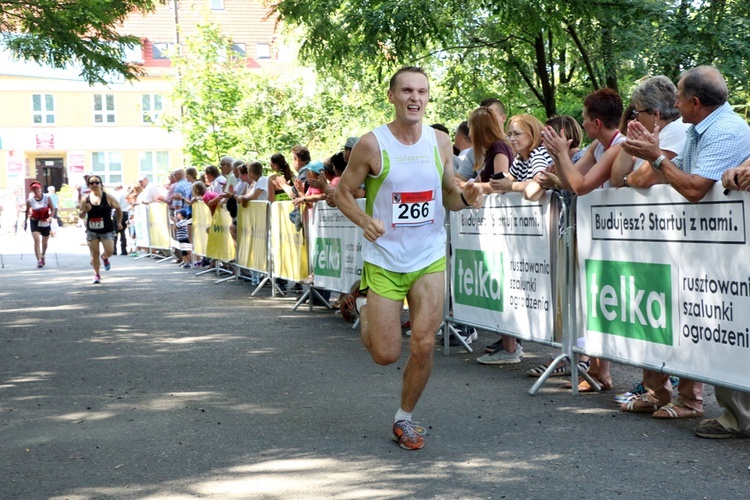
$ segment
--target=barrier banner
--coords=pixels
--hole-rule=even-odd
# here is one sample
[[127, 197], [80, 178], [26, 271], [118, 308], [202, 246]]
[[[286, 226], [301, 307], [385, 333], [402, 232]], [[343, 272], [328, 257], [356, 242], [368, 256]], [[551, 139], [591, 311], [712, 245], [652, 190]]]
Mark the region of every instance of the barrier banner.
[[167, 249], [171, 249], [170, 240], [168, 214], [168, 208], [166, 204], [162, 203], [149, 204], [148, 217], [149, 224], [148, 226], [150, 243], [148, 248]]
[[451, 287], [453, 316], [459, 323], [463, 321], [488, 329], [511, 334], [520, 338], [552, 341], [554, 332], [553, 260], [551, 238], [556, 238], [557, 220], [553, 224], [554, 229], [550, 235], [550, 193], [537, 202], [525, 201], [520, 193], [486, 195], [483, 209], [468, 209], [450, 213], [450, 221], [452, 252], [451, 259]]
[[747, 367], [750, 362], [750, 253], [747, 240], [747, 222], [750, 216], [750, 197], [747, 193], [731, 192], [726, 197], [719, 182], [700, 203], [689, 203], [671, 186], [659, 185], [646, 190], [626, 189], [602, 189], [578, 198], [578, 236], [579, 326], [585, 336], [587, 353], [604, 355], [635, 364], [656, 367], [666, 373], [689, 373], [698, 379], [723, 382], [750, 389]]
[[[311, 264], [315, 274], [314, 279], [315, 285], [331, 290], [342, 292], [348, 292], [354, 283], [360, 279], [363, 266], [362, 251], [365, 240], [361, 229], [352, 222], [337, 208], [328, 206], [325, 201], [319, 201], [314, 207], [309, 228], [311, 247]], [[365, 210], [365, 199], [356, 199], [361, 209]]]
[[206, 257], [224, 262], [228, 262], [235, 258], [235, 244], [229, 230], [232, 220], [231, 216], [224, 206], [218, 206], [215, 210], [209, 229], [208, 236]]
[[237, 246], [237, 261], [238, 265], [251, 269], [264, 272], [268, 272], [268, 245], [269, 237], [268, 210], [270, 203], [266, 201], [250, 201], [246, 207], [238, 205], [237, 228], [238, 241]]
[[310, 270], [308, 264], [307, 245], [303, 231], [297, 231], [294, 223], [290, 222], [289, 215], [293, 207], [291, 200], [271, 203], [271, 220], [272, 250], [274, 270], [274, 276], [295, 281], [299, 281], [308, 277]]
[[149, 210], [148, 205], [140, 204], [134, 206], [134, 220], [136, 239], [136, 247], [147, 248], [150, 246], [149, 230]]
[[206, 256], [208, 243], [208, 229], [211, 223], [212, 218], [210, 208], [203, 202], [195, 202], [192, 206], [192, 236], [193, 252], [198, 255]]

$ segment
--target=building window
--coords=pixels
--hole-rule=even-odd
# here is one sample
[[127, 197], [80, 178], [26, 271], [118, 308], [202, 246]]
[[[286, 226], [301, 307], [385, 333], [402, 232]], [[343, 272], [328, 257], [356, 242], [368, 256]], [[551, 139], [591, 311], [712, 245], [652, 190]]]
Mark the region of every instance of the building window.
[[169, 60], [168, 52], [173, 44], [168, 43], [164, 43], [152, 42], [152, 58], [155, 60]]
[[246, 44], [242, 43], [233, 43], [231, 46], [231, 50], [238, 56], [242, 58], [246, 58]]
[[54, 96], [51, 94], [33, 94], [32, 97], [33, 119], [33, 124], [43, 124], [50, 125], [55, 124]]
[[148, 124], [155, 123], [161, 115], [163, 109], [162, 98], [162, 94], [142, 94], [142, 120], [144, 124]]
[[224, 1], [222, 0], [209, 0], [209, 8], [212, 10], [223, 10], [224, 8]]
[[118, 184], [123, 182], [123, 176], [122, 172], [123, 168], [122, 156], [122, 152], [92, 152], [92, 173], [101, 177], [104, 184], [110, 186]]
[[94, 124], [115, 124], [115, 113], [114, 94], [94, 94]]
[[146, 151], [140, 153], [139, 164], [139, 177], [145, 175], [152, 183], [161, 174], [168, 172], [169, 168], [169, 153], [166, 151]]
[[266, 43], [256, 43], [256, 59], [271, 59], [270, 44]]

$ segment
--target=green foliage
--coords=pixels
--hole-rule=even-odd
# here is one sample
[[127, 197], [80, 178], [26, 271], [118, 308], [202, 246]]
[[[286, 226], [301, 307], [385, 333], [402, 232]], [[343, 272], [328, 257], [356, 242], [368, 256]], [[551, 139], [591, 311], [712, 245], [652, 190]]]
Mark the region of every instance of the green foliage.
[[185, 155], [189, 164], [199, 167], [216, 162], [225, 154], [248, 160], [260, 159], [266, 165], [271, 155], [278, 152], [287, 155], [295, 144], [305, 144], [315, 158], [321, 159], [340, 150], [347, 136], [360, 135], [385, 120], [391, 110], [385, 98], [385, 85], [369, 86], [360, 81], [336, 78], [332, 75], [319, 75], [311, 68], [296, 68], [279, 77], [248, 71], [241, 62], [229, 57], [231, 41], [222, 34], [219, 26], [206, 20], [199, 28], [198, 34], [187, 42], [184, 55], [173, 55], [172, 60], [179, 74], [171, 99], [182, 113], [164, 117], [166, 128], [182, 132], [185, 142]]
[[136, 37], [121, 35], [115, 29], [129, 15], [136, 11], [152, 12], [156, 4], [163, 0], [8, 0], [0, 0], [0, 34], [3, 46], [20, 59], [29, 60], [55, 68], [64, 68], [72, 64], [80, 64], [82, 77], [89, 83], [106, 83], [110, 77], [119, 75], [131, 80], [142, 74], [142, 70], [137, 66], [124, 62], [124, 51], [126, 46], [140, 46], [140, 40]]
[[57, 191], [59, 208], [64, 209], [68, 209], [75, 208], [76, 202], [77, 202], [78, 190], [74, 187], [67, 184], [63, 184], [58, 192]]
[[241, 62], [231, 49], [231, 40], [222, 34], [217, 24], [213, 23], [206, 16], [196, 35], [187, 39], [184, 54], [170, 54], [178, 73], [171, 100], [180, 105], [181, 116], [165, 115], [165, 126], [172, 131], [177, 130], [183, 135], [188, 163], [200, 167], [210, 164], [218, 164], [220, 157], [226, 154], [234, 154], [244, 149], [244, 135], [241, 122], [237, 118], [240, 113], [239, 106], [244, 96], [241, 76], [244, 69]]
[[676, 78], [682, 70], [700, 64], [715, 64], [726, 75], [736, 101], [750, 103], [747, 88], [750, 46], [744, 41], [750, 25], [750, 3], [745, 0], [569, 0], [563, 3], [546, 0], [508, 0], [499, 3], [480, 0], [433, 2], [426, 0], [282, 0], [273, 8], [290, 30], [301, 30], [303, 59], [345, 78], [381, 79], [401, 64], [420, 64], [432, 74], [437, 108], [452, 120], [488, 95], [501, 96], [512, 112], [530, 112], [543, 117], [561, 113], [579, 114], [581, 99], [591, 91], [608, 85], [626, 95], [633, 83], [642, 77], [660, 73]]

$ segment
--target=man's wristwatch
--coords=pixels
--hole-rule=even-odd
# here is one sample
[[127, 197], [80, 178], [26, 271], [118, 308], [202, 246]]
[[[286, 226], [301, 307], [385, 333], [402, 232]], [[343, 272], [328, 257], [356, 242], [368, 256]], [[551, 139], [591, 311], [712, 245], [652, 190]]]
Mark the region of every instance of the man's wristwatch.
[[658, 172], [661, 168], [661, 163], [666, 159], [666, 155], [660, 154], [657, 158], [652, 164], [653, 169], [657, 170]]

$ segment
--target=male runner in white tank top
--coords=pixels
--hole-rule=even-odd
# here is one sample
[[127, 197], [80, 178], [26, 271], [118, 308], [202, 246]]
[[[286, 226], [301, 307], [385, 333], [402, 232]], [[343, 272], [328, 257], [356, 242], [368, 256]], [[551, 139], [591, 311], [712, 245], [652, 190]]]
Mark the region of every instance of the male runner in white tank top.
[[[429, 79], [420, 67], [404, 67], [391, 78], [388, 96], [396, 115], [393, 121], [363, 136], [353, 148], [347, 167], [335, 191], [336, 206], [363, 230], [367, 243], [363, 253], [365, 264], [362, 277], [362, 290], [367, 292], [367, 301], [359, 299], [362, 341], [377, 364], [386, 365], [396, 362], [402, 351], [401, 312], [404, 297], [408, 299], [411, 325], [410, 356], [404, 371], [400, 407], [394, 419], [393, 437], [404, 449], [420, 449], [424, 444], [422, 428], [411, 423], [411, 414], [428, 380], [433, 362], [435, 334], [442, 321], [444, 300], [445, 256], [444, 208], [460, 210], [470, 206], [481, 207], [483, 199], [480, 189], [471, 182], [461, 188], [454, 178], [452, 146], [448, 135], [425, 126], [422, 121], [429, 98]], [[366, 186], [366, 211], [362, 211], [355, 202], [354, 194], [364, 181]]]

